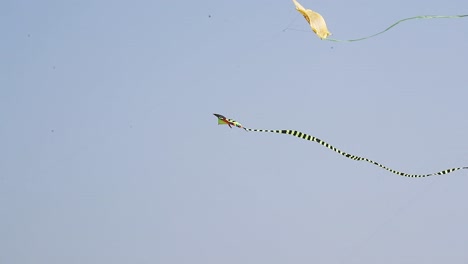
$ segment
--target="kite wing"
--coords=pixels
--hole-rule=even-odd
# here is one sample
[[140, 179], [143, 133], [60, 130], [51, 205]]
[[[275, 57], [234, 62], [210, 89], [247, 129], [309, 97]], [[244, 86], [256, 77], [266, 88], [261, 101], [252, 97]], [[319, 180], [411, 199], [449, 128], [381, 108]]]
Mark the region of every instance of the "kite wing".
[[222, 115], [217, 114], [213, 114], [218, 118], [218, 125], [229, 125], [230, 128], [232, 124], [233, 125], [232, 123], [228, 121], [230, 119], [228, 119]]
[[[241, 126], [237, 126], [251, 132], [262, 132], [284, 134], [291, 135], [302, 139], [318, 143], [327, 148], [334, 151], [339, 154], [350, 159], [358, 161], [365, 161], [375, 165], [390, 172], [401, 176], [413, 178], [427, 177], [431, 176], [447, 174], [459, 170], [464, 169], [468, 169], [468, 167], [462, 167], [452, 168], [433, 173], [427, 174], [410, 174], [398, 171], [387, 167], [379, 163], [367, 158], [353, 155], [345, 152], [316, 137], [294, 130], [274, 130], [256, 129], [246, 128]], [[215, 114], [218, 118], [222, 117], [230, 122], [232, 120], [226, 118], [223, 116]]]
[[318, 37], [322, 39], [326, 39], [331, 33], [328, 31], [324, 18], [318, 13], [309, 9], [305, 9], [300, 3], [295, 0], [293, 0], [294, 3], [296, 7], [296, 10], [302, 14], [309, 24], [313, 31]]
[[221, 119], [218, 119], [218, 125], [226, 125], [229, 124], [225, 121]]

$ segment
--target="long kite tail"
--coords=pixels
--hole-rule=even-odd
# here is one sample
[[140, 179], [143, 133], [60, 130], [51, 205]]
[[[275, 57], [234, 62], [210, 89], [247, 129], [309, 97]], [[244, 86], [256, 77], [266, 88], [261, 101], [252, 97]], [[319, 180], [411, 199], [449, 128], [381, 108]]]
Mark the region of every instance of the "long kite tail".
[[397, 171], [393, 169], [387, 167], [379, 163], [369, 159], [349, 154], [339, 149], [320, 139], [315, 137], [298, 131], [292, 130], [271, 130], [257, 129], [243, 128], [247, 131], [256, 132], [265, 132], [291, 135], [300, 138], [318, 143], [346, 157], [353, 160], [360, 161], [366, 161], [370, 163], [380, 167], [395, 174], [406, 177], [416, 178], [447, 174], [461, 169], [468, 169], [468, 167], [461, 167], [448, 169], [433, 173], [427, 174], [410, 174], [402, 172]]
[[400, 23], [406, 21], [416, 19], [426, 19], [447, 18], [459, 18], [468, 17], [468, 15], [453, 15], [449, 16], [433, 15], [424, 15], [422, 16], [418, 16], [402, 19], [396, 22], [384, 30], [375, 34], [365, 37], [356, 39], [342, 40], [335, 39], [331, 38], [324, 38], [324, 40], [326, 40], [336, 42], [352, 42], [359, 41], [371, 38], [379, 35], [389, 30]]

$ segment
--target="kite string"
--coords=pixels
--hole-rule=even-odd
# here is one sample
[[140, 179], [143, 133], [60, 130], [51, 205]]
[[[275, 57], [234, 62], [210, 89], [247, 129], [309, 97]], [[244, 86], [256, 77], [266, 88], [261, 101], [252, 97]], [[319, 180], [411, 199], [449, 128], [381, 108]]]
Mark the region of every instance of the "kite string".
[[454, 15], [450, 16], [434, 15], [424, 15], [422, 16], [418, 16], [402, 19], [396, 22], [384, 30], [373, 35], [361, 38], [356, 39], [342, 40], [330, 38], [325, 38], [324, 40], [335, 42], [352, 42], [359, 41], [371, 38], [379, 35], [383, 33], [384, 33], [400, 23], [406, 21], [416, 19], [428, 19], [449, 18], [459, 18], [468, 17], [468, 15]]
[[[343, 253], [343, 258], [347, 260], [346, 263], [362, 263], [362, 260], [358, 258], [363, 256], [358, 254], [364, 251], [369, 244], [385, 227], [389, 227], [396, 218], [398, 216], [413, 205], [419, 200], [421, 200], [423, 195], [431, 185], [435, 182], [435, 178], [431, 178], [427, 184], [419, 190], [415, 192], [401, 205], [387, 218], [375, 227], [372, 232], [358, 243], [354, 243], [349, 250], [347, 256]], [[354, 254], [350, 256], [353, 252]]]
[[288, 28], [298, 19], [298, 18], [299, 17], [295, 16], [282, 31], [283, 32], [284, 32], [288, 30], [295, 30], [293, 29]]
[[[236, 66], [244, 64], [248, 60], [252, 60], [258, 54], [257, 50], [262, 49], [263, 49], [266, 44], [270, 43], [274, 40], [278, 38], [279, 35], [289, 30], [301, 31], [306, 32], [306, 30], [300, 30], [288, 28], [299, 18], [297, 16], [293, 16], [293, 17], [284, 29], [280, 31], [275, 30], [273, 33], [259, 40], [254, 43], [252, 43], [251, 48], [245, 51], [241, 55], [236, 58], [232, 64]], [[290, 11], [289, 14], [295, 13], [294, 12], [294, 11]]]

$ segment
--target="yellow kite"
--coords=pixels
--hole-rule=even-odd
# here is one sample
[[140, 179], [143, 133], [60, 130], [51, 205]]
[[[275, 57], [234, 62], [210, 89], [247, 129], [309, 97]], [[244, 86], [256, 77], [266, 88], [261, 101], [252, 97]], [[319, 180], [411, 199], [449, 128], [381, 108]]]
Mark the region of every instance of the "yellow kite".
[[331, 34], [328, 30], [324, 19], [320, 14], [309, 9], [305, 9], [302, 5], [295, 0], [291, 0], [295, 3], [296, 10], [302, 14], [309, 24], [313, 31], [318, 37], [322, 39], [326, 39]]
[[329, 35], [333, 35], [328, 31], [324, 18], [320, 14], [309, 9], [305, 9], [302, 5], [295, 0], [292, 0], [295, 5], [297, 11], [301, 13], [307, 21], [315, 34], [321, 39], [336, 42], [350, 42], [359, 41], [375, 37], [389, 30], [400, 23], [405, 21], [417, 19], [439, 19], [444, 18], [448, 19], [455, 18], [463, 18], [468, 17], [468, 15], [425, 15], [417, 16], [406, 18], [399, 20], [388, 27], [384, 30], [375, 34], [369, 36], [356, 39], [341, 40], [337, 39], [328, 38]]

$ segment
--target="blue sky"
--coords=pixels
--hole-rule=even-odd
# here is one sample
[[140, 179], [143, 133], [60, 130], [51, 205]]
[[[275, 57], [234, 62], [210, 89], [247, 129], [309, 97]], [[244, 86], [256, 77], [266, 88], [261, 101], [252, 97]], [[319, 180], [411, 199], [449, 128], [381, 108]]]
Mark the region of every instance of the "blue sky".
[[[0, 28], [3, 35], [0, 45], [0, 147], [0, 262], [13, 264], [44, 263], [228, 263], [466, 263], [468, 238], [467, 170], [425, 179], [405, 179], [364, 162], [351, 161], [317, 144], [284, 135], [252, 133], [217, 125], [213, 112], [228, 116], [251, 128], [300, 130], [322, 139], [347, 152], [372, 159], [397, 170], [412, 173], [429, 173], [453, 167], [468, 166], [467, 82], [466, 63], [468, 56], [468, 19], [441, 19], [408, 21], [375, 38], [355, 43], [336, 43], [320, 40], [313, 34], [291, 1], [111, 1], [5, 1], [0, 4]], [[302, 5], [323, 14], [334, 39], [360, 38], [381, 31], [395, 21], [410, 16], [468, 14], [468, 5], [465, 0], [431, 1], [302, 1]]]

